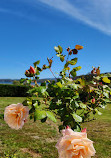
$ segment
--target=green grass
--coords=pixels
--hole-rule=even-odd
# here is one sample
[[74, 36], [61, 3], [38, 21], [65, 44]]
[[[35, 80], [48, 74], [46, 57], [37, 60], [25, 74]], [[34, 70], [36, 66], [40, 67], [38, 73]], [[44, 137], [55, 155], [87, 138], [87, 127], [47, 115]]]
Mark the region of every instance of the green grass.
[[[58, 156], [57, 151], [55, 147], [55, 145], [57, 141], [60, 136], [60, 133], [58, 132], [57, 123], [56, 124], [48, 120], [46, 123], [42, 123], [39, 121], [35, 122], [35, 123], [31, 120], [25, 123], [25, 124], [22, 129], [23, 130], [13, 130], [10, 128], [8, 126], [4, 121], [2, 118], [0, 121], [0, 158], [29, 158], [40, 158], [38, 157], [45, 158], [57, 158]], [[108, 105], [107, 108], [102, 110], [103, 114], [104, 115], [98, 116], [97, 115], [97, 120], [92, 122], [84, 123], [82, 126], [87, 128], [88, 138], [94, 141], [94, 146], [96, 150], [97, 154], [96, 154], [95, 158], [111, 158], [111, 105]], [[3, 113], [5, 107], [13, 103], [21, 103], [21, 102], [26, 99], [21, 97], [16, 98], [12, 97], [0, 97], [0, 113]]]

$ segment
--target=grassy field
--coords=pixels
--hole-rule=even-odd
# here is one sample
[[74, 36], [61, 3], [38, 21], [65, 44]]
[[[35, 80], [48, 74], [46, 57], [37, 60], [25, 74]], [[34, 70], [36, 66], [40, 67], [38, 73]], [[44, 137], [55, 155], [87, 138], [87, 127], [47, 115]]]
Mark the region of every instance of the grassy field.
[[[54, 123], [50, 121], [46, 121], [48, 122], [42, 124], [40, 121], [34, 122], [30, 120], [25, 124], [22, 130], [15, 131], [8, 127], [8, 126], [4, 121], [3, 119], [0, 119], [0, 158], [58, 158], [57, 149], [56, 151], [55, 145], [57, 141], [60, 136], [60, 134], [58, 131], [57, 124]], [[97, 154], [96, 154], [95, 158], [111, 158], [111, 105], [108, 105], [106, 109], [102, 110], [103, 115], [99, 116], [97, 116], [97, 120], [83, 124], [84, 129], [85, 127], [87, 128], [88, 138], [94, 141], [94, 146], [96, 150]], [[22, 102], [26, 98], [0, 97], [0, 113], [3, 113], [5, 107], [10, 104], [15, 103]]]

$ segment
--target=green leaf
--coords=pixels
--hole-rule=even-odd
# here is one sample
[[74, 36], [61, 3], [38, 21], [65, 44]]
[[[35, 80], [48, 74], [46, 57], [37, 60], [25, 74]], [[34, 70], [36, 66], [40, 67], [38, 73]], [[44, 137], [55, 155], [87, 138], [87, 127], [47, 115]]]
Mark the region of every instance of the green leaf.
[[53, 113], [49, 111], [46, 111], [46, 114], [48, 118], [54, 122], [58, 122], [57, 121]]
[[103, 95], [107, 98], [109, 98], [109, 96], [108, 92], [103, 92]]
[[76, 129], [75, 127], [74, 132], [81, 132], [80, 126], [78, 125], [76, 125]]
[[[25, 106], [28, 106], [29, 104], [28, 103], [29, 101], [25, 100], [21, 103]], [[30, 100], [31, 104], [30, 105], [32, 105], [32, 100], [31, 102]]]
[[63, 50], [61, 46], [59, 45], [58, 47], [61, 54], [63, 51]]
[[4, 114], [0, 114], [0, 119], [4, 119]]
[[36, 67], [35, 71], [36, 69], [36, 75], [40, 75], [39, 69], [38, 71]]
[[63, 127], [65, 126], [61, 125], [59, 127], [59, 132], [63, 129], [65, 128]]
[[67, 68], [69, 64], [69, 62], [67, 62], [64, 66], [64, 68]]
[[39, 71], [41, 71], [43, 70], [39, 67], [37, 67], [38, 72]]
[[57, 53], [61, 53], [60, 52], [59, 48], [55, 46], [54, 48]]
[[79, 66], [74, 68], [73, 69], [73, 70], [78, 71], [83, 67]]
[[102, 80], [104, 81], [102, 82], [109, 83], [110, 83], [110, 80], [106, 77], [105, 76]]
[[57, 57], [60, 57], [62, 55], [60, 54], [56, 54]]
[[78, 102], [76, 100], [75, 102], [75, 107], [78, 108], [79, 106]]
[[95, 76], [97, 77], [93, 76], [94, 79], [99, 80], [100, 80], [100, 76]]
[[65, 60], [65, 56], [61, 55], [60, 58], [61, 61], [63, 62]]
[[38, 108], [38, 102], [37, 101], [32, 105], [36, 108]]
[[75, 65], [76, 64], [78, 59], [76, 58], [72, 59], [70, 60], [72, 61], [67, 61], [70, 63], [68, 64]]
[[44, 111], [36, 110], [34, 114], [34, 116], [36, 120], [40, 120], [45, 118], [47, 116], [46, 111]]
[[95, 110], [98, 115], [102, 115], [102, 113], [96, 109]]
[[41, 120], [42, 123], [46, 122], [47, 118], [46, 116], [45, 118]]
[[75, 113], [72, 114], [72, 115], [76, 122], [82, 122], [82, 117], [81, 117]]
[[56, 83], [58, 87], [62, 88], [62, 86], [61, 82], [58, 82]]
[[39, 65], [40, 61], [39, 59], [38, 61], [37, 61], [33, 63], [34, 65], [35, 68], [37, 66], [35, 65]]
[[27, 80], [27, 83], [30, 84], [31, 84], [31, 79]]
[[70, 73], [73, 77], [76, 77], [76, 73], [73, 69]]
[[22, 83], [27, 80], [23, 78], [21, 78], [20, 81], [20, 83]]
[[82, 103], [80, 103], [80, 107], [84, 109], [86, 109], [86, 104]]
[[78, 80], [82, 86], [85, 86], [85, 80], [80, 78]]
[[63, 50], [61, 46], [60, 45], [57, 47], [55, 46], [54, 48], [57, 53], [61, 54]]

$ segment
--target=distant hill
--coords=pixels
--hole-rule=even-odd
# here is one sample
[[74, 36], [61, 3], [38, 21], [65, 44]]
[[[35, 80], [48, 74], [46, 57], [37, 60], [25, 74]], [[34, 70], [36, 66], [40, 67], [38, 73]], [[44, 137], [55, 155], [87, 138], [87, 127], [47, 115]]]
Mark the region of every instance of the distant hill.
[[[6, 82], [13, 82], [14, 80], [19, 81], [21, 79], [0, 79], [0, 82], [4, 83], [3, 82], [5, 83]], [[39, 78], [38, 83], [43, 83], [43, 82], [48, 80], [51, 81], [55, 80], [56, 82], [56, 79], [54, 78], [43, 78], [45, 79], [40, 79]], [[88, 78], [86, 77], [91, 76], [91, 74], [88, 74], [84, 75], [76, 76], [74, 79], [81, 77], [85, 77]], [[111, 72], [104, 72], [106, 73], [101, 73], [104, 74], [111, 74]]]
[[[0, 82], [3, 83], [8, 82], [12, 82], [16, 80], [17, 81], [21, 80], [19, 79], [0, 79]], [[39, 78], [38, 83], [41, 83], [47, 80], [51, 81], [55, 80], [56, 82], [56, 79], [54, 78], [46, 78], [44, 79], [40, 79]]]

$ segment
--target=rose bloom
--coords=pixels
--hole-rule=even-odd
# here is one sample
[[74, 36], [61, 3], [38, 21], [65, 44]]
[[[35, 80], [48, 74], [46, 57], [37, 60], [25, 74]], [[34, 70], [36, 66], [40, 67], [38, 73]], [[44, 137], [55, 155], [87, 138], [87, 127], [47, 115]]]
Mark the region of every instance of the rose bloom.
[[96, 152], [93, 146], [93, 142], [87, 138], [86, 130], [84, 130], [81, 132], [75, 132], [71, 129], [67, 128], [68, 129], [62, 130], [63, 137], [59, 139], [58, 143], [56, 145], [57, 150], [58, 148], [59, 158], [91, 158], [91, 156], [94, 156]]
[[28, 116], [29, 112], [29, 111], [28, 107], [24, 106], [20, 103], [16, 104], [12, 104], [6, 107], [5, 110], [4, 115], [4, 119], [9, 126], [10, 127], [13, 129], [17, 129], [15, 130], [21, 129], [24, 124], [24, 123], [26, 120]]

